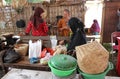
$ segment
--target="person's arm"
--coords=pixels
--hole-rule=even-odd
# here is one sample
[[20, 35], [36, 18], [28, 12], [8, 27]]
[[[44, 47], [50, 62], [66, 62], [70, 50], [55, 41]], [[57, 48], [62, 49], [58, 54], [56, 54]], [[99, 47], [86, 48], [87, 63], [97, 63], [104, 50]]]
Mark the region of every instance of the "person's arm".
[[62, 20], [60, 19], [57, 24], [59, 32], [60, 30], [61, 32], [62, 24]]
[[90, 32], [93, 33], [94, 31], [94, 24], [92, 24], [92, 26], [90, 28]]
[[29, 35], [30, 32], [32, 27], [32, 23], [29, 21], [27, 26], [25, 30], [25, 34], [28, 35]]
[[74, 38], [73, 38], [68, 46], [67, 51], [72, 50], [74, 50], [76, 46], [83, 45], [81, 44], [86, 44], [86, 36], [83, 34], [79, 34], [79, 33], [75, 35]]

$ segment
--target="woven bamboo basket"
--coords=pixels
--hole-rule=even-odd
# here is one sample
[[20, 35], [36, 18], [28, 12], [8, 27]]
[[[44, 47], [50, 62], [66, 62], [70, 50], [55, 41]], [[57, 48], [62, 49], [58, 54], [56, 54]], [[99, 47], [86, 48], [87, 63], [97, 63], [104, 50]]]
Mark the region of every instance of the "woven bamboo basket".
[[104, 72], [107, 67], [108, 67], [109, 57], [109, 52], [99, 43], [95, 41], [94, 42], [86, 44], [79, 46], [76, 47], [76, 50], [77, 60], [80, 70], [84, 72], [84, 73], [91, 74], [96, 74]]

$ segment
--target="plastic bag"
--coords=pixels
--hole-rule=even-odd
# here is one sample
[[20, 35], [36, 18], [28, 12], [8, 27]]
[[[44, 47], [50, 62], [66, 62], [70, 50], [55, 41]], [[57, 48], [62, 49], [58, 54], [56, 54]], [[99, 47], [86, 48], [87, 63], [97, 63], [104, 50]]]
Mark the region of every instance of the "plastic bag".
[[44, 65], [48, 64], [48, 62], [52, 56], [51, 57], [50, 53], [46, 53], [46, 56], [45, 57], [40, 59], [40, 64]]
[[46, 56], [47, 50], [45, 47], [41, 53], [40, 58], [44, 58]]
[[5, 21], [0, 21], [0, 27], [1, 29], [5, 29], [5, 23], [6, 25]]
[[60, 54], [66, 54], [67, 53], [67, 49], [65, 45], [58, 45], [55, 47], [55, 51], [53, 55]]
[[34, 58], [32, 57], [37, 58], [40, 56], [41, 52], [42, 44], [41, 40], [39, 40], [33, 43], [32, 40], [29, 40], [29, 58]]
[[50, 36], [50, 38], [53, 51], [57, 45], [57, 41], [56, 36]]
[[16, 50], [14, 50], [11, 48], [7, 50], [3, 57], [3, 62], [6, 63], [13, 63], [20, 59], [21, 57], [22, 56], [18, 53], [14, 51]]

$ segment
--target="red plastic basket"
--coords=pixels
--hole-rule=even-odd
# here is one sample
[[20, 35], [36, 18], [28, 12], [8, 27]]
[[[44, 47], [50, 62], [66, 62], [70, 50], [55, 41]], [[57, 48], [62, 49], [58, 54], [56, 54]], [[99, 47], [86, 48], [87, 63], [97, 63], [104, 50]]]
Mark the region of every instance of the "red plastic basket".
[[117, 59], [116, 70], [119, 76], [120, 76], [120, 37], [116, 38], [118, 39], [118, 55]]

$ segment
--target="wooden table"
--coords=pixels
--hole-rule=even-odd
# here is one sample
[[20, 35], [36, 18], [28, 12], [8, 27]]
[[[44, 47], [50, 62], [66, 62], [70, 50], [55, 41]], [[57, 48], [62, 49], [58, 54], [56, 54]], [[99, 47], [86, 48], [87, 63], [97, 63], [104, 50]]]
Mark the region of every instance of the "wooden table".
[[101, 42], [100, 41], [100, 35], [86, 35], [87, 41], [89, 42], [92, 41], [90, 42], [95, 41]]
[[41, 65], [40, 63], [30, 64], [28, 57], [26, 56], [27, 57], [23, 57], [22, 60], [18, 61], [20, 62], [14, 63], [4, 63], [4, 66], [7, 67], [18, 68], [22, 69], [26, 69], [37, 70], [46, 71], [50, 71], [50, 67], [49, 69], [48, 65]]
[[[4, 67], [9, 67], [18, 68], [29, 69], [40, 70], [49, 71], [50, 70], [48, 66], [46, 66], [39, 64], [30, 64], [28, 59], [26, 58], [28, 57], [24, 57], [23, 60], [22, 60], [17, 63], [2, 63], [4, 62], [0, 61], [0, 66], [2, 66], [3, 71], [4, 69]], [[22, 38], [20, 39], [24, 41], [22, 42], [27, 42], [30, 40], [28, 39], [36, 40], [34, 39], [39, 39], [44, 40], [45, 47], [46, 46], [51, 47], [50, 38], [50, 36], [22, 36], [19, 38]], [[61, 37], [57, 36], [57, 38], [56, 36], [57, 40], [66, 40], [70, 41], [70, 37]], [[91, 40], [92, 38], [94, 41], [95, 37], [94, 36], [90, 37], [92, 36], [87, 36], [87, 41]], [[1, 54], [3, 54], [2, 52], [4, 51], [0, 51]], [[0, 57], [1, 56], [3, 55], [0, 55]], [[2, 60], [1, 58], [0, 60]]]
[[[52, 79], [52, 73], [51, 72], [39, 71], [32, 70], [20, 69], [12, 69], [2, 78], [0, 79]], [[120, 77], [114, 77], [106, 76], [105, 79], [120, 79]], [[80, 75], [78, 74], [77, 73], [76, 78], [73, 79], [82, 79]]]
[[5, 51], [6, 50], [0, 52], [0, 54], [1, 58], [0, 56], [1, 60], [0, 58], [0, 66], [1, 66], [4, 73], [4, 74], [9, 70], [6, 70], [10, 67], [15, 68], [26, 69], [37, 70], [46, 71], [50, 71], [50, 67], [49, 69], [48, 65], [41, 65], [40, 63], [30, 64], [28, 57], [29, 56], [23, 56], [21, 60], [16, 63], [3, 63], [2, 58], [3, 55]]
[[86, 36], [87, 38], [94, 37], [96, 39], [100, 39], [100, 35], [88, 35]]

